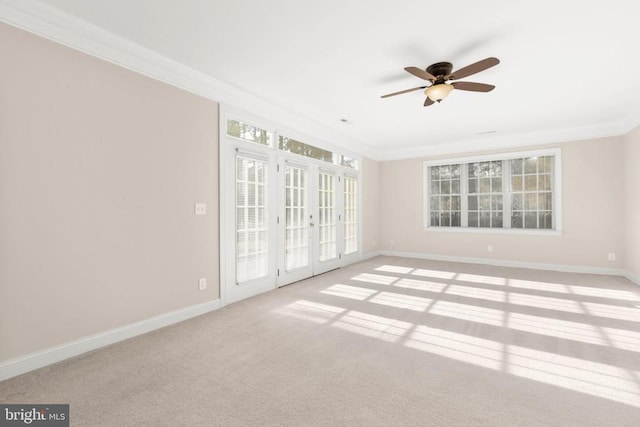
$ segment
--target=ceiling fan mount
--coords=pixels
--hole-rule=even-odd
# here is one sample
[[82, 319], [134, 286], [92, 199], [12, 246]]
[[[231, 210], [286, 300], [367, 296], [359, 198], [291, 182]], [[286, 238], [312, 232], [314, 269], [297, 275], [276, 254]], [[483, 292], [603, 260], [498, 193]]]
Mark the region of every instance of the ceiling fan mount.
[[498, 59], [494, 57], [490, 57], [452, 72], [454, 66], [449, 62], [441, 62], [435, 63], [424, 69], [416, 67], [405, 67], [405, 70], [413, 75], [429, 82], [429, 84], [381, 96], [384, 98], [414, 91], [424, 89], [426, 97], [424, 104], [425, 107], [441, 101], [446, 98], [453, 89], [478, 92], [488, 92], [494, 89], [494, 85], [470, 82], [458, 82], [448, 83], [449, 81], [461, 79], [480, 72], [492, 67], [500, 63]]
[[444, 78], [444, 76], [450, 75], [453, 68], [452, 64], [448, 62], [440, 62], [433, 64], [426, 68], [427, 72], [438, 79], [439, 78]]

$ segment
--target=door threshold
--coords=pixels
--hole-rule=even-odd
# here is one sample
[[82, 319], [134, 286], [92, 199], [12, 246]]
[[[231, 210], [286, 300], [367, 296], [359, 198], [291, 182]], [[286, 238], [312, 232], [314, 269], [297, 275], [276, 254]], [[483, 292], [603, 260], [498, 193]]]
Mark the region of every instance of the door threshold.
[[337, 270], [342, 267], [336, 267], [336, 268], [320, 273], [304, 278], [285, 284], [278, 286], [277, 289], [283, 288], [283, 287], [291, 285], [297, 283], [301, 281], [307, 280], [312, 278], [317, 277], [324, 274]]

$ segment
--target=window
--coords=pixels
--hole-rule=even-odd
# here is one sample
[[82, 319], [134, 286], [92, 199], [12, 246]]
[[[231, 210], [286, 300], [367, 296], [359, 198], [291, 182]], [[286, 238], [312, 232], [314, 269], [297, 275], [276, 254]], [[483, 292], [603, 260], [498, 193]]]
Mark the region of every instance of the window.
[[467, 199], [468, 203], [467, 216], [467, 221], [468, 227], [480, 227], [503, 228], [503, 170], [501, 161], [488, 161], [486, 162], [477, 162], [466, 165], [468, 177], [467, 183], [468, 193]]
[[350, 168], [354, 169], [358, 169], [359, 165], [359, 163], [357, 159], [348, 156], [342, 155], [340, 164], [341, 166]]
[[236, 159], [236, 264], [236, 282], [240, 283], [266, 276], [268, 272], [268, 232], [266, 191], [267, 181], [267, 162], [238, 155]]
[[322, 262], [337, 258], [336, 216], [337, 218], [336, 203], [336, 176], [331, 172], [320, 171], [318, 177], [319, 181], [318, 190], [318, 206], [319, 216], [318, 220], [319, 234], [319, 261]]
[[444, 230], [483, 229], [561, 230], [560, 201], [560, 149], [552, 149], [499, 155], [425, 162], [425, 226]]
[[358, 182], [355, 177], [344, 176], [344, 224], [345, 254], [349, 254], [358, 251], [358, 240], [357, 236], [358, 216], [357, 207], [358, 199], [357, 194]]
[[431, 184], [430, 209], [431, 213], [430, 226], [460, 226], [461, 222], [461, 186], [460, 165], [442, 165], [430, 167]]
[[309, 220], [307, 194], [307, 189], [308, 173], [306, 169], [298, 167], [287, 165], [285, 169], [285, 263], [286, 272], [307, 266], [309, 263]]
[[[232, 116], [227, 116], [225, 124], [226, 135], [240, 140], [303, 156], [323, 161], [346, 168], [359, 170], [359, 161], [357, 158], [338, 153], [309, 144], [295, 139], [280, 135], [274, 134], [275, 132], [254, 125]], [[278, 144], [274, 147], [273, 141], [277, 138]]]
[[512, 213], [511, 220], [511, 228], [551, 229], [553, 225], [552, 210], [553, 205], [552, 174], [553, 156], [548, 156], [524, 158], [511, 160], [511, 184], [512, 192], [511, 209]]
[[272, 145], [271, 140], [271, 133], [266, 130], [237, 120], [232, 118], [227, 118], [226, 125], [226, 129], [227, 135], [251, 142], [263, 145], [270, 146]]
[[279, 136], [278, 149], [284, 151], [324, 161], [331, 163], [335, 163], [335, 154], [331, 151], [323, 149], [289, 138], [283, 136]]

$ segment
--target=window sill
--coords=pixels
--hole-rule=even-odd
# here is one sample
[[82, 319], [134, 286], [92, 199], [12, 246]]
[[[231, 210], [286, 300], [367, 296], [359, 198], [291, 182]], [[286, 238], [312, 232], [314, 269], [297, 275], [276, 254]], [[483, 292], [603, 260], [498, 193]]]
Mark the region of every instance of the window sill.
[[549, 230], [527, 229], [517, 229], [491, 228], [447, 227], [435, 227], [427, 226], [423, 229], [428, 232], [460, 233], [483, 234], [503, 234], [526, 235], [549, 236], [562, 236], [562, 230]]

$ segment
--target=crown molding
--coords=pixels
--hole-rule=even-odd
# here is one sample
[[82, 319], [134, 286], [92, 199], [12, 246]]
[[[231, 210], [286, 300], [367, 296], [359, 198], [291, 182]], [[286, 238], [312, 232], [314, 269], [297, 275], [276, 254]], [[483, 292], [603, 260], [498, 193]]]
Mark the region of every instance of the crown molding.
[[622, 120], [611, 123], [603, 123], [581, 127], [565, 128], [532, 132], [503, 134], [486, 136], [451, 142], [410, 148], [389, 150], [381, 153], [381, 159], [386, 160], [399, 160], [404, 159], [456, 155], [466, 153], [510, 149], [532, 146], [555, 144], [566, 142], [624, 135], [637, 126], [640, 122], [640, 116], [630, 115]]
[[640, 126], [640, 111], [634, 111], [626, 116], [620, 122], [620, 126], [623, 131], [623, 136], [630, 132], [636, 128]]
[[508, 149], [526, 146], [552, 144], [562, 142], [623, 135], [640, 125], [640, 112], [633, 112], [617, 121], [586, 126], [531, 132], [493, 135], [415, 147], [383, 149], [372, 147], [308, 118], [299, 115], [285, 108], [186, 66], [50, 6], [33, 0], [0, 0], [0, 21], [162, 82], [209, 99], [286, 126], [291, 129], [315, 139], [324, 141], [344, 150], [346, 154], [354, 153], [379, 161], [452, 155], [471, 152]]
[[146, 48], [66, 13], [48, 5], [31, 0], [0, 0], [0, 21], [79, 51], [216, 102], [222, 103], [284, 125], [301, 133], [325, 141], [348, 151], [378, 160], [380, 156], [378, 152], [317, 122], [301, 116], [280, 106], [152, 51]]

